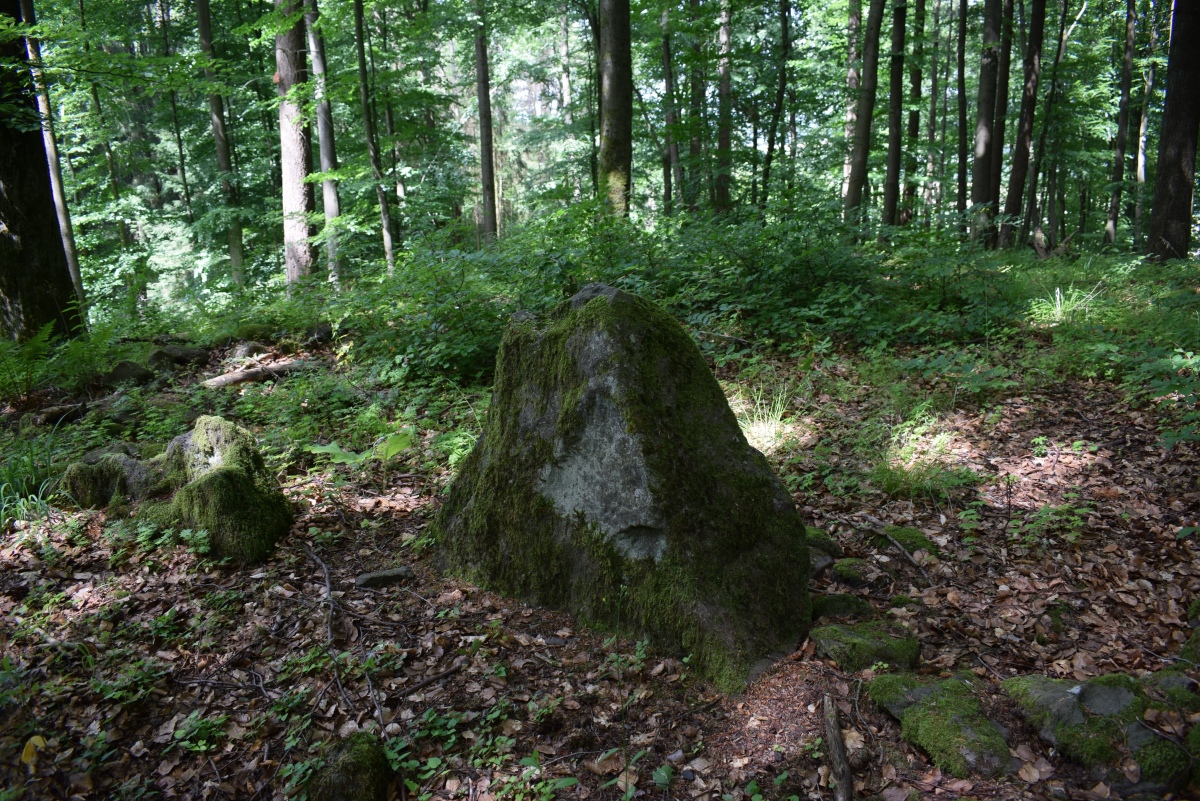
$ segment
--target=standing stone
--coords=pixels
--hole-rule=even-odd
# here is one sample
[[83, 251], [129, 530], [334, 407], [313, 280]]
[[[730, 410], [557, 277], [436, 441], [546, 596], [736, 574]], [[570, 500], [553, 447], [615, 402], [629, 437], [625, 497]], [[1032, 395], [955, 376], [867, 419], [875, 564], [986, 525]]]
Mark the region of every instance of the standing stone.
[[649, 638], [659, 649], [692, 656], [704, 673], [725, 687], [739, 686], [756, 660], [770, 652], [792, 649], [809, 626], [808, 559], [802, 520], [764, 457], [747, 443], [721, 390], [693, 341], [673, 318], [647, 300], [593, 283], [539, 321], [528, 313], [515, 314], [500, 346], [493, 398], [481, 438], [463, 466], [434, 525], [444, 565], [496, 589], [534, 603], [571, 611], [587, 624]]

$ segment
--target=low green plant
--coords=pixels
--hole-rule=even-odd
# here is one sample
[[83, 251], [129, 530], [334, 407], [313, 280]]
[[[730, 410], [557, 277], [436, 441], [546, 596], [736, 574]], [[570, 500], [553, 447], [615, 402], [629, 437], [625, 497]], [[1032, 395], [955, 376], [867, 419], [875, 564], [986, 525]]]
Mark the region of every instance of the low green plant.
[[48, 358], [51, 352], [54, 322], [48, 322], [36, 334], [20, 343], [6, 337], [0, 337], [0, 402], [12, 402], [26, 397], [48, 378]]
[[124, 705], [134, 703], [145, 699], [154, 687], [168, 672], [166, 666], [158, 660], [144, 658], [127, 663], [117, 665], [112, 672], [103, 671], [94, 676], [90, 681], [90, 688], [104, 700]]
[[215, 750], [226, 735], [224, 728], [230, 716], [225, 715], [207, 718], [200, 710], [195, 710], [177, 726], [172, 741], [167, 748], [168, 752], [177, 747], [195, 753], [203, 754]]

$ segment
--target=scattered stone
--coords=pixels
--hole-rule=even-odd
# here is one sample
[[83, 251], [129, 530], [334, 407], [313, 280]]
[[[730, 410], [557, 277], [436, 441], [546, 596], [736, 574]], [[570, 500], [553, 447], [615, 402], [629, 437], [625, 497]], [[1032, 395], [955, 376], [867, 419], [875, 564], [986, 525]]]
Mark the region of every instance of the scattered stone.
[[833, 575], [835, 579], [851, 587], [861, 587], [869, 583], [868, 572], [868, 563], [864, 560], [856, 558], [844, 558], [834, 562], [832, 566]]
[[861, 597], [849, 594], [832, 594], [812, 597], [812, 612], [814, 621], [823, 618], [840, 618], [853, 617], [871, 619], [875, 617], [874, 607], [867, 601]]
[[137, 385], [146, 384], [155, 378], [155, 373], [145, 366], [136, 362], [126, 360], [117, 363], [111, 370], [100, 375], [95, 382], [99, 385], [106, 387], [113, 387], [129, 383]]
[[1011, 763], [1005, 733], [996, 723], [983, 715], [974, 680], [955, 678], [926, 684], [911, 674], [888, 674], [874, 679], [867, 688], [871, 698], [901, 721], [903, 739], [925, 750], [936, 766], [960, 779], [972, 773], [995, 777], [1009, 771]]
[[748, 445], [723, 394], [694, 342], [672, 317], [648, 301], [607, 286], [592, 283], [541, 321], [528, 314], [513, 317], [499, 349], [493, 398], [482, 437], [464, 463], [432, 528], [441, 543], [440, 563], [525, 601], [571, 611], [587, 622], [630, 630], [663, 650], [692, 655], [704, 673], [726, 689], [737, 689], [758, 657], [793, 645], [808, 623], [808, 560], [802, 523], [789, 496], [761, 454]]
[[412, 579], [415, 575], [409, 566], [401, 566], [394, 568], [362, 574], [355, 578], [355, 586], [362, 588], [379, 588], [394, 585]]
[[854, 625], [833, 625], [814, 628], [809, 635], [816, 646], [816, 652], [823, 657], [834, 660], [843, 671], [855, 672], [879, 663], [885, 663], [894, 668], [911, 670], [916, 668], [919, 659], [920, 647], [918, 641], [898, 627], [882, 622], [867, 622]]
[[202, 348], [190, 346], [168, 345], [153, 349], [146, 358], [146, 362], [149, 367], [158, 371], [171, 370], [181, 366], [203, 364], [208, 360], [209, 352]]
[[309, 782], [306, 789], [309, 801], [386, 801], [393, 776], [384, 748], [376, 735], [372, 732], [360, 731], [351, 735], [342, 742], [334, 754]]
[[245, 342], [240, 342], [234, 349], [232, 356], [237, 359], [244, 359], [264, 353], [268, 351], [269, 347], [256, 341], [249, 341]]

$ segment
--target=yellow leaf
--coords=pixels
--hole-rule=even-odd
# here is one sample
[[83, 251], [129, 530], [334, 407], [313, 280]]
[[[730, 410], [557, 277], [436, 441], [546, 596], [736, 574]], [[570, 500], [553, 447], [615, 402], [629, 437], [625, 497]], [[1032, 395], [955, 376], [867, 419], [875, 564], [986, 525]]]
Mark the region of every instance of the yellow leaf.
[[37, 757], [37, 751], [46, 746], [46, 741], [41, 735], [33, 735], [27, 742], [24, 747], [21, 757], [21, 761], [26, 765], [30, 765], [36, 761]]

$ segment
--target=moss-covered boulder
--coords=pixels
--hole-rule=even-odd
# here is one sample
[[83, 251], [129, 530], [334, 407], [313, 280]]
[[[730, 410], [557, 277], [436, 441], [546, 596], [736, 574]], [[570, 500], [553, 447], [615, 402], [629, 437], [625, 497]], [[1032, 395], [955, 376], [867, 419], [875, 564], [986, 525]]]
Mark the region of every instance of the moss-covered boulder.
[[870, 620], [876, 617], [874, 608], [866, 599], [850, 594], [837, 593], [828, 595], [813, 596], [811, 603], [812, 607], [812, 614], [814, 621], [824, 618], [848, 618], [852, 617]]
[[882, 542], [878, 543], [882, 547], [890, 544], [889, 537], [896, 542], [910, 554], [923, 550], [930, 554], [938, 554], [938, 546], [918, 529], [909, 527], [889, 526], [884, 531], [888, 537], [881, 537]]
[[360, 731], [346, 738], [308, 783], [306, 789], [309, 801], [386, 801], [394, 773], [391, 769], [382, 744], [373, 733]]
[[677, 322], [652, 302], [594, 283], [540, 320], [525, 312], [514, 316], [500, 346], [493, 397], [482, 437], [464, 463], [433, 526], [443, 565], [521, 599], [574, 612], [586, 623], [648, 637], [658, 648], [692, 656], [705, 673], [726, 688], [739, 685], [759, 656], [792, 648], [808, 627], [808, 558], [802, 522], [788, 495], [762, 455], [749, 446], [698, 348]]
[[857, 558], [843, 558], [834, 562], [832, 566], [832, 575], [838, 581], [852, 587], [861, 587], [870, 583], [870, 576], [869, 565], [865, 560]]
[[819, 655], [834, 660], [842, 670], [854, 672], [880, 663], [885, 663], [892, 667], [907, 670], [915, 669], [919, 659], [920, 648], [918, 641], [898, 626], [883, 622], [867, 622], [854, 625], [833, 625], [814, 628], [809, 635]]
[[105, 507], [131, 500], [141, 500], [161, 490], [164, 486], [165, 472], [161, 465], [143, 462], [115, 449], [112, 453], [88, 454], [82, 461], [69, 465], [63, 475], [61, 486], [67, 495], [81, 508]]
[[901, 721], [903, 739], [924, 750], [939, 768], [959, 778], [972, 774], [996, 776], [1008, 771], [1011, 761], [1005, 736], [999, 727], [983, 714], [974, 680], [956, 678], [926, 683], [911, 674], [885, 674], [873, 680], [868, 686], [869, 697]]

